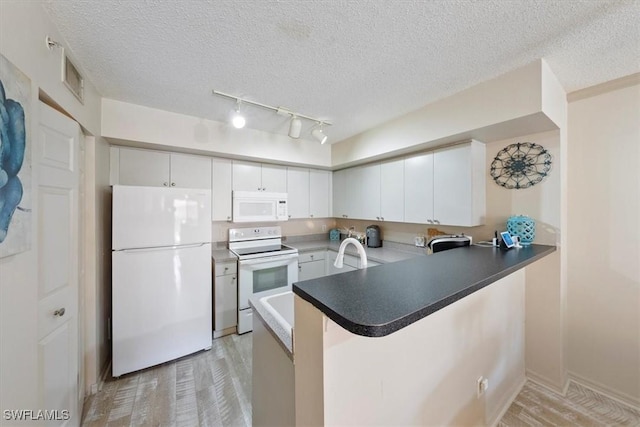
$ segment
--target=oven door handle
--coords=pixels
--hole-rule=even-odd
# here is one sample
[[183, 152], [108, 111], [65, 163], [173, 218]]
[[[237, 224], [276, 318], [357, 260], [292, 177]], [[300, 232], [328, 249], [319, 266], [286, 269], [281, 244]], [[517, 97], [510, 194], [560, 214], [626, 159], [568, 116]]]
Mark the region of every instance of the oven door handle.
[[291, 254], [281, 255], [266, 257], [257, 258], [245, 260], [239, 260], [239, 265], [251, 265], [262, 264], [262, 263], [282, 261], [292, 259], [297, 259], [299, 254], [295, 253], [296, 254]]

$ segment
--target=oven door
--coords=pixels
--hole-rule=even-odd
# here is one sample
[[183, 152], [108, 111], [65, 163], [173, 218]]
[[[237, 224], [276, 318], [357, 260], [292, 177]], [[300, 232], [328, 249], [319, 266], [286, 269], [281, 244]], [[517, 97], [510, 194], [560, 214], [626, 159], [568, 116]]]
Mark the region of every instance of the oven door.
[[298, 280], [298, 253], [281, 255], [239, 261], [239, 310], [241, 310], [249, 308], [249, 298], [253, 296], [262, 296], [291, 290], [291, 285]]

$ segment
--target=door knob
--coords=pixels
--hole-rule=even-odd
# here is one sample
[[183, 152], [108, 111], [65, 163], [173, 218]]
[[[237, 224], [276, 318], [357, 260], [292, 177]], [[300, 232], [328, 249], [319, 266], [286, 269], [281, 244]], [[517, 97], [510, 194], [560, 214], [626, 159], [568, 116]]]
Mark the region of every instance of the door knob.
[[168, 186], [168, 184], [169, 183], [165, 182], [164, 181], [163, 186], [167, 187], [165, 186]]
[[53, 315], [59, 317], [60, 317], [64, 316], [65, 312], [66, 311], [64, 307], [59, 309], [58, 309], [54, 311]]
[[176, 185], [173, 181], [171, 184], [172, 188], [173, 187]]

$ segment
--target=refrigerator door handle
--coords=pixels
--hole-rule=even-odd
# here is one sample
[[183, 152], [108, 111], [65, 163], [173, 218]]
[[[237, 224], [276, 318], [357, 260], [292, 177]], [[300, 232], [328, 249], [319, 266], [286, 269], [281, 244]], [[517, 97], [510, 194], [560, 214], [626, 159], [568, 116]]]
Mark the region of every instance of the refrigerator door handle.
[[199, 244], [179, 245], [171, 246], [149, 247], [140, 248], [124, 249], [117, 249], [113, 252], [145, 252], [165, 250], [182, 249], [201, 247], [209, 243], [197, 243]]

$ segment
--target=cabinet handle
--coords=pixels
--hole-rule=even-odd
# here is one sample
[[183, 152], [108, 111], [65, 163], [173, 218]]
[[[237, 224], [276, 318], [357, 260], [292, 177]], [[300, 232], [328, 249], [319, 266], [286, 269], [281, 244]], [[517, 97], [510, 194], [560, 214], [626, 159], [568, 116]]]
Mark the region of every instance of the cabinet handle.
[[168, 185], [168, 183], [167, 182], [163, 182], [163, 186], [167, 187]]
[[171, 184], [172, 187], [175, 187], [176, 185], [173, 181]]
[[431, 224], [434, 222], [430, 219], [427, 219], [427, 223]]
[[436, 219], [435, 221], [434, 219], [434, 223], [436, 224], [440, 224], [440, 221]]
[[230, 221], [231, 219], [231, 217], [229, 216], [227, 216], [227, 221]]
[[53, 315], [57, 317], [63, 317], [66, 311], [64, 307], [59, 309], [58, 309], [53, 312]]
[[379, 220], [381, 218], [377, 216], [376, 219]]
[[380, 217], [381, 220], [384, 221], [384, 217]]
[[224, 267], [224, 270], [225, 272], [228, 271], [229, 268], [228, 267]]
[[236, 275], [232, 276], [231, 280], [234, 281], [236, 280], [236, 276], [234, 276]]
[[299, 263], [298, 265], [298, 269], [301, 270], [302, 268], [302, 267]]
[[310, 257], [313, 261], [314, 258], [314, 255], [312, 254], [311, 253]]
[[312, 214], [310, 214], [310, 218], [313, 218], [315, 216]]
[[291, 218], [291, 215], [288, 215], [288, 218]]

